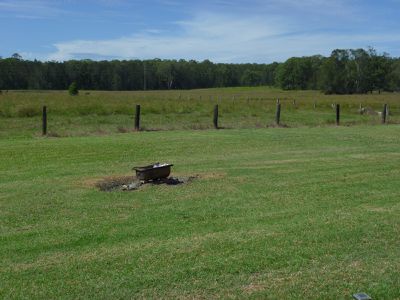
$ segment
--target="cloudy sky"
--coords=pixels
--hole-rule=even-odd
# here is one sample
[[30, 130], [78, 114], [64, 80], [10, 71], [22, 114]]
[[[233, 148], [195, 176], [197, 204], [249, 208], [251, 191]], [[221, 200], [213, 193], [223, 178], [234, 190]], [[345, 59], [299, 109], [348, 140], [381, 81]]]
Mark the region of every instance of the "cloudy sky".
[[332, 50], [338, 48], [356, 48], [372, 46], [380, 52], [386, 52], [394, 56], [400, 56], [400, 0], [338, 0], [334, 1], [310, 0], [205, 0], [199, 1], [185, 0], [18, 0], [0, 0], [0, 56], [7, 57], [18, 51], [25, 59], [55, 60], [59, 61], [71, 59], [129, 59], [133, 58], [146, 59], [150, 58], [211, 60], [215, 62], [250, 62], [269, 63], [275, 61], [282, 61], [290, 57], [318, 54], [329, 55]]

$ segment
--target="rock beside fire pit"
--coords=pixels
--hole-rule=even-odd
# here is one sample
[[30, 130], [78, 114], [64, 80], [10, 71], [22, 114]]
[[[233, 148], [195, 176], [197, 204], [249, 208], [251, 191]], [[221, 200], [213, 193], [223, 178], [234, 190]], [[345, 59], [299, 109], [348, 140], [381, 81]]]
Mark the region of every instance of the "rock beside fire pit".
[[132, 183], [125, 185], [125, 184], [121, 186], [121, 190], [125, 191], [129, 191], [138, 189], [141, 185], [142, 184], [138, 181]]

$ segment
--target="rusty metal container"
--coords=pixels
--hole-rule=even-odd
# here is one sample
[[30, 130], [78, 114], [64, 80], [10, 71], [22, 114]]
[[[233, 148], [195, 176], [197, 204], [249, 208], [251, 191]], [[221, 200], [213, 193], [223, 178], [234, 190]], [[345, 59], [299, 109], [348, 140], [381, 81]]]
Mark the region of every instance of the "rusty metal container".
[[173, 164], [165, 164], [156, 163], [151, 165], [139, 167], [134, 167], [133, 170], [135, 170], [137, 179], [144, 181], [148, 181], [161, 179], [166, 178], [170, 175]]

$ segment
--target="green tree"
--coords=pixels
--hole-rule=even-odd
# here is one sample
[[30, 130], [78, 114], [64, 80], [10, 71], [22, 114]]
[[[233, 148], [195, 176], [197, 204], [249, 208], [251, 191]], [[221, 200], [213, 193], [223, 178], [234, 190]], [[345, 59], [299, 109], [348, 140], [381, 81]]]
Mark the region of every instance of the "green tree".
[[165, 61], [165, 60], [157, 63], [156, 69], [156, 73], [158, 78], [159, 84], [161, 88], [171, 89], [174, 86], [175, 82], [176, 74], [175, 65], [176, 61]]
[[70, 84], [68, 91], [69, 89], [69, 93], [71, 96], [75, 96], [79, 94], [79, 90], [78, 89], [77, 84], [76, 82], [72, 82], [71, 85]]
[[213, 63], [207, 60], [200, 62], [193, 60], [167, 60], [155, 59], [143, 61], [137, 60], [122, 61], [118, 60], [107, 61], [73, 60], [62, 62], [45, 62], [24, 60], [16, 53], [10, 58], [0, 59], [0, 89], [67, 89], [72, 81], [81, 89], [108, 90], [143, 90], [145, 78], [147, 90], [168, 89], [187, 89], [221, 87], [231, 87], [243, 85], [274, 85], [287, 89], [319, 89], [327, 93], [345, 94], [369, 92], [375, 90], [400, 90], [399, 59], [391, 58], [386, 54], [379, 54], [372, 48], [366, 50], [362, 49], [335, 49], [329, 57], [316, 56], [291, 58], [283, 63], [261, 64], [239, 64]]
[[387, 78], [387, 80], [386, 85], [387, 83], [386, 89], [390, 91], [400, 91], [400, 59], [393, 59], [391, 62], [391, 69], [389, 73], [386, 78]]
[[345, 50], [337, 49], [332, 52], [330, 57], [323, 63], [322, 68], [322, 90], [327, 94], [345, 94], [349, 92], [348, 86], [348, 82], [346, 66], [349, 60], [349, 53]]
[[279, 86], [284, 89], [288, 90], [297, 89], [305, 89], [309, 88], [309, 82], [314, 78], [313, 74], [318, 70], [313, 70], [313, 66], [312, 62], [310, 58], [304, 57], [301, 58], [295, 57], [289, 59], [278, 67], [276, 75], [277, 76], [276, 80]]
[[241, 78], [241, 85], [248, 86], [257, 86], [262, 84], [262, 75], [260, 71], [255, 71], [247, 69], [246, 69]]
[[10, 57], [17, 60], [22, 60], [22, 56], [18, 53], [15, 53]]

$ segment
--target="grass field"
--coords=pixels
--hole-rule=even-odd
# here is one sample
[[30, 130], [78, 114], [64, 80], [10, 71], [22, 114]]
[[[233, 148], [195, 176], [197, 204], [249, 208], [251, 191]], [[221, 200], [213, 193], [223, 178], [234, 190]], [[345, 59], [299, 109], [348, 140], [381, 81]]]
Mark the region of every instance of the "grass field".
[[[19, 133], [17, 124], [12, 134], [0, 140], [0, 299], [22, 298], [31, 299], [189, 298], [350, 299], [352, 293], [365, 292], [375, 299], [400, 299], [400, 125], [339, 127], [247, 129], [188, 131], [166, 131], [58, 138], [22, 137], [17, 135], [32, 135], [34, 130]], [[154, 161], [166, 161], [174, 163], [173, 175], [200, 175], [197, 180], [182, 186], [149, 186], [139, 191], [106, 193], [96, 190], [93, 183], [104, 177], [130, 174], [132, 166]], [[35, 118], [15, 118], [11, 116], [0, 120], [2, 124], [19, 119], [30, 120]], [[45, 93], [43, 99], [50, 107], [57, 102]], [[36, 94], [31, 94], [28, 104], [36, 103]], [[4, 124], [1, 135], [6, 136]], [[60, 112], [60, 118], [68, 118]]]
[[[266, 87], [257, 88], [231, 88], [179, 91], [115, 92], [82, 91], [78, 97], [70, 97], [66, 91], [53, 92], [13, 91], [0, 93], [0, 138], [15, 136], [38, 136], [41, 132], [41, 110], [43, 105], [47, 105], [49, 114], [49, 135], [54, 136], [71, 136], [102, 135], [129, 132], [133, 129], [135, 104], [140, 104], [142, 108], [142, 127], [146, 130], [158, 130], [207, 129], [212, 128], [212, 113], [215, 103], [220, 105], [220, 125], [225, 128], [263, 128], [273, 125], [277, 99], [281, 99], [282, 109], [281, 123], [289, 127], [321, 127], [332, 126], [335, 122], [335, 114], [332, 104], [337, 103], [341, 104], [342, 115], [341, 120], [342, 125], [347, 126], [358, 124], [379, 124], [382, 118], [376, 113], [382, 111], [385, 102], [389, 105], [390, 110], [389, 123], [400, 124], [400, 93], [391, 93], [360, 95], [330, 96], [324, 95], [317, 91], [287, 91]], [[360, 115], [358, 112], [360, 105], [371, 109], [376, 115]]]

